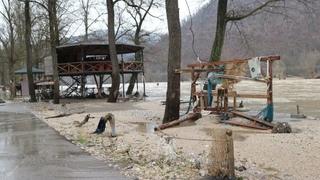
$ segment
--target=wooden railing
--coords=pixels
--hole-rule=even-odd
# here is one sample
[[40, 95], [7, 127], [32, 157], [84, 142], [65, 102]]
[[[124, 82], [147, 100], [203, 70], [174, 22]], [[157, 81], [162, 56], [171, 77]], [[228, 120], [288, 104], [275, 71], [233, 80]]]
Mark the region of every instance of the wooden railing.
[[[104, 73], [111, 73], [112, 71], [112, 63], [109, 61], [91, 61], [89, 62], [83, 62], [63, 63], [59, 63], [58, 66], [58, 71], [59, 75], [76, 75], [87, 74], [85, 75]], [[133, 61], [129, 62], [124, 62], [119, 63], [120, 72], [123, 73], [143, 72], [143, 63], [139, 61]]]

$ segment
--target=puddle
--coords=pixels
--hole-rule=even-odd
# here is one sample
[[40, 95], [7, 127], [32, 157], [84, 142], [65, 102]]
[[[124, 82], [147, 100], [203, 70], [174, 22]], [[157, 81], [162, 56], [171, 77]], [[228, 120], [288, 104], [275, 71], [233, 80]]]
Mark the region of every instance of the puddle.
[[155, 122], [132, 122], [132, 124], [136, 124], [137, 125], [136, 129], [138, 132], [147, 133], [153, 133], [156, 131], [154, 130], [156, 126], [157, 126]]

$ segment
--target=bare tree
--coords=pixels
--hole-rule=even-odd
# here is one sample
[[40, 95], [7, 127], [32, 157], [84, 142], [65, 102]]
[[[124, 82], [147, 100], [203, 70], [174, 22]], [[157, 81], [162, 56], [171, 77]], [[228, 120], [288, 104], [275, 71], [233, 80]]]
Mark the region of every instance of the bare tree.
[[109, 52], [112, 63], [112, 85], [109, 93], [108, 102], [116, 102], [119, 94], [120, 78], [120, 72], [119, 65], [118, 61], [116, 48], [115, 31], [114, 8], [115, 3], [119, 1], [117, 0], [107, 0], [108, 20], [108, 32], [109, 48]]
[[25, 0], [25, 39], [26, 53], [27, 71], [28, 83], [30, 99], [30, 102], [36, 102], [36, 98], [34, 84], [32, 68], [32, 58], [31, 39], [31, 26], [30, 7], [30, 0]]
[[[139, 45], [141, 44], [141, 39], [146, 36], [148, 36], [152, 33], [148, 32], [143, 32], [142, 26], [147, 16], [150, 16], [156, 18], [160, 18], [151, 14], [150, 11], [153, 7], [157, 8], [161, 6], [161, 4], [156, 0], [147, 0], [149, 1], [141, 0], [125, 0], [126, 5], [127, 3], [128, 9], [127, 7], [127, 12], [131, 17], [133, 21], [132, 27], [134, 28], [134, 32], [132, 37], [134, 44]], [[130, 79], [130, 82], [126, 93], [127, 95], [131, 95], [135, 85], [136, 80], [137, 82], [138, 73], [133, 73]], [[136, 60], [141, 61], [141, 54], [137, 54], [136, 56]]]
[[100, 17], [106, 14], [105, 12], [100, 13], [100, 12], [97, 11], [98, 14], [97, 15], [94, 19], [90, 19], [90, 13], [94, 7], [98, 6], [99, 5], [96, 1], [88, 0], [80, 0], [81, 9], [80, 7], [80, 9], [82, 17], [82, 21], [84, 25], [85, 29], [85, 32], [84, 41], [88, 41], [89, 32], [89, 28], [95, 23], [99, 20]]
[[50, 44], [52, 60], [53, 70], [54, 91], [54, 103], [57, 104], [59, 103], [59, 79], [57, 65], [57, 60], [56, 47], [59, 43], [59, 34], [57, 18], [57, 0], [48, 0], [48, 7], [47, 7], [49, 18], [50, 39]]
[[249, 17], [257, 14], [263, 10], [264, 9], [270, 7], [276, 3], [278, 3], [285, 0], [266, 0], [262, 3], [253, 8], [248, 8], [237, 10], [233, 9], [228, 11], [228, 0], [219, 0], [218, 3], [217, 19], [216, 26], [216, 30], [213, 45], [211, 51], [210, 61], [219, 61], [221, 57], [223, 45], [224, 45], [225, 34], [226, 32], [227, 23], [233, 21], [239, 21]]
[[178, 0], [166, 0], [166, 8], [168, 25], [169, 39], [168, 67], [168, 75], [167, 86], [166, 103], [165, 112], [164, 116], [163, 123], [169, 122], [179, 118], [180, 104], [180, 74], [175, 72], [176, 69], [180, 69], [181, 65], [181, 29], [180, 24], [179, 11]]
[[[15, 82], [14, 65], [15, 67], [16, 60], [14, 56], [15, 52], [15, 44], [14, 31], [14, 27], [13, 16], [14, 18], [13, 8], [11, 0], [1, 0], [2, 7], [4, 8], [3, 11], [0, 11], [0, 14], [3, 18], [7, 26], [7, 35], [5, 34], [1, 34], [0, 36], [0, 40], [3, 46], [6, 50], [6, 52], [8, 59], [8, 67], [10, 82], [10, 91], [11, 97], [9, 98], [13, 99], [14, 98], [16, 93]], [[8, 39], [5, 37], [9, 37]]]

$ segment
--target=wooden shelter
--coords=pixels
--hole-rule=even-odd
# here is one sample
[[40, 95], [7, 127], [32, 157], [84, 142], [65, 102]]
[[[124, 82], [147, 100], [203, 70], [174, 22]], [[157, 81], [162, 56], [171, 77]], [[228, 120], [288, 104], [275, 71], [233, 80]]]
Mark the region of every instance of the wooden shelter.
[[[88, 76], [93, 76], [98, 90], [98, 95], [101, 96], [102, 90], [102, 85], [111, 77], [112, 71], [112, 64], [109, 53], [109, 45], [105, 43], [79, 43], [75, 44], [69, 44], [56, 47], [58, 63], [58, 72], [61, 82], [65, 84], [68, 88], [63, 93], [64, 96], [69, 96], [76, 93], [84, 98], [86, 95], [86, 80]], [[122, 93], [125, 97], [124, 89], [125, 81], [125, 75], [134, 73], [141, 74], [144, 78], [143, 51], [144, 47], [135, 45], [123, 44], [116, 44], [116, 48], [118, 56], [120, 70], [120, 74], [122, 78]], [[67, 82], [61, 77], [71, 77], [74, 82]], [[145, 83], [143, 77], [143, 92], [145, 95]]]
[[[273, 76], [272, 65], [274, 61], [280, 60], [280, 56], [262, 56], [264, 57], [259, 57], [244, 59], [236, 59], [227, 61], [207, 62], [203, 63], [189, 64], [187, 69], [178, 69], [176, 73], [183, 73], [181, 72], [191, 73], [191, 98], [194, 103], [194, 112], [200, 112], [203, 110], [211, 111], [211, 113], [218, 114], [222, 117], [221, 121], [228, 124], [239, 125], [259, 129], [263, 129], [272, 128], [273, 114], [274, 109], [273, 104]], [[238, 111], [237, 98], [266, 99], [267, 106], [258, 113], [257, 116], [250, 116]], [[248, 80], [262, 83], [266, 85], [266, 92], [257, 94], [249, 93], [239, 93], [234, 89], [233, 85], [241, 81], [242, 80]], [[238, 116], [253, 121], [253, 124], [245, 124], [233, 121], [224, 121], [229, 118], [229, 113], [233, 116]], [[206, 89], [201, 87], [200, 90], [197, 86], [200, 80], [201, 74], [205, 76], [208, 85]], [[257, 62], [258, 66], [250, 67], [250, 63]], [[229, 101], [230, 97], [233, 101], [232, 106], [230, 106]], [[260, 76], [254, 77], [258, 71]], [[222, 85], [216, 88], [217, 83]]]

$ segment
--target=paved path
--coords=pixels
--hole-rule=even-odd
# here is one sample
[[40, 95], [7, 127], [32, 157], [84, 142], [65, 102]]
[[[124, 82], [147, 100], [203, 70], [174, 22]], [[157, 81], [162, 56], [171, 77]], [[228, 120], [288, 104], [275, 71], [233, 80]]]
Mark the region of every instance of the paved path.
[[126, 179], [119, 172], [107, 166], [105, 162], [98, 160], [86, 153], [76, 146], [66, 140], [46, 124], [37, 118], [20, 105], [14, 104], [0, 105], [0, 180], [39, 180], [62, 179], [104, 179], [111, 180]]

